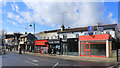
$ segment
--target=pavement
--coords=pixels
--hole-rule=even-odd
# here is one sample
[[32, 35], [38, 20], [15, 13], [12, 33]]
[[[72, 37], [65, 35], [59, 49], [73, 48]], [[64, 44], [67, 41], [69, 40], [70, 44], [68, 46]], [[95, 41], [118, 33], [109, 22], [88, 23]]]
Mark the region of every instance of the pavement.
[[[101, 62], [113, 63], [117, 63], [116, 60], [116, 58], [107, 58], [95, 57], [91, 57], [79, 56], [75, 56], [61, 55], [55, 55], [57, 56], [45, 54], [37, 53], [29, 52], [25, 52], [25, 54], [27, 54], [37, 56], [42, 56], [52, 58], [64, 59], [69, 60], [82, 61], [86, 61], [95, 62], [99, 62], [103, 63]], [[17, 51], [13, 51], [17, 53], [19, 52]]]
[[[19, 54], [16, 52], [9, 52], [8, 54], [4, 55], [3, 54], [1, 58], [0, 56], [1, 59], [2, 57], [2, 68], [11, 68], [9, 67], [14, 68], [20, 68], [18, 67], [25, 68], [23, 67], [27, 68], [25, 67], [32, 68], [30, 67], [37, 68], [35, 67], [42, 68], [46, 68], [44, 67], [40, 67], [42, 66], [46, 66], [48, 68], [48, 67], [51, 68], [60, 68], [58, 67], [67, 68], [65, 67], [72, 68], [70, 67], [74, 68], [72, 67], [78, 68], [76, 67], [81, 68], [81, 67], [84, 68], [109, 68], [113, 67], [112, 68], [116, 66], [116, 65], [115, 63], [101, 62], [96, 62], [84, 61], [80, 61], [79, 59], [79, 61], [67, 59], [53, 58], [57, 56], [52, 57], [54, 56], [48, 57], [49, 55], [44, 54], [32, 53], [26, 54], [28, 53], [24, 54]], [[66, 57], [68, 56], [63, 56]]]

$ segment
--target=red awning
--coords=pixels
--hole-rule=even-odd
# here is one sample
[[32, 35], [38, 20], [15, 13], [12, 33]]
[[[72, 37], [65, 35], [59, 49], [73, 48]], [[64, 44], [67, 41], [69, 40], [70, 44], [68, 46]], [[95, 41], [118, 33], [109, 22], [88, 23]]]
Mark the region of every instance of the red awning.
[[37, 45], [46, 46], [45, 42], [46, 44], [47, 42], [47, 40], [35, 40], [35, 47]]
[[97, 34], [99, 35], [95, 35], [89, 36], [91, 35], [83, 36], [79, 36], [79, 40], [81, 41], [88, 40], [108, 40], [109, 38], [109, 34]]

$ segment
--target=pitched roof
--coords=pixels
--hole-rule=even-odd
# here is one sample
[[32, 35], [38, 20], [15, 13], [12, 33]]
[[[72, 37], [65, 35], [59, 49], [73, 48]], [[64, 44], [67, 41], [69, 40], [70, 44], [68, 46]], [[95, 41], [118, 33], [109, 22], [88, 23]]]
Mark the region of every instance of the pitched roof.
[[48, 33], [49, 33], [61, 31], [61, 29], [58, 29], [54, 30], [44, 31], [37, 34]]
[[29, 34], [24, 34], [19, 37], [25, 37]]
[[[60, 31], [57, 33], [66, 33], [73, 32], [77, 32], [88, 31], [88, 27], [79, 27], [75, 28], [65, 29], [64, 31]], [[103, 26], [105, 30], [108, 29], [115, 29], [115, 26], [118, 24], [106, 24], [108, 25], [103, 25]], [[94, 28], [94, 30], [97, 30], [97, 25], [95, 25]]]

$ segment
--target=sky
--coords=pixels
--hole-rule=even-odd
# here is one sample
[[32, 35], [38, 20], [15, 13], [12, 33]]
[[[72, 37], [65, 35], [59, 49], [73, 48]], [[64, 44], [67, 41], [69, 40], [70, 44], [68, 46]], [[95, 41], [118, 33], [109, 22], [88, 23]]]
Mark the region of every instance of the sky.
[[5, 29], [8, 33], [19, 32], [24, 33], [25, 31], [33, 33], [34, 32], [33, 27], [28, 26], [31, 24], [32, 26], [34, 22], [35, 24], [35, 33], [38, 33], [42, 31], [46, 31], [51, 30], [60, 29], [62, 24], [64, 24], [66, 28], [69, 27], [74, 28], [79, 27], [90, 26], [97, 25], [97, 23], [109, 24], [113, 24], [118, 23], [118, 2], [27, 2], [23, 0], [22, 2], [2, 2], [2, 11], [1, 9], [2, 15], [2, 29]]

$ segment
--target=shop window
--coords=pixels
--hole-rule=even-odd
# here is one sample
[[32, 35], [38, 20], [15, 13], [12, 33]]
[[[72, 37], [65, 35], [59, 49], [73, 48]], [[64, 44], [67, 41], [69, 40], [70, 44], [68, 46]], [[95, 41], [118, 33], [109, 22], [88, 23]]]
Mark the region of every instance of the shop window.
[[91, 55], [100, 56], [106, 56], [106, 44], [90, 44], [90, 53]]
[[85, 43], [89, 43], [89, 41], [85, 41]]
[[103, 40], [96, 40], [98, 41], [93, 40], [95, 41], [90, 41], [90, 43], [105, 43], [107, 41]]
[[78, 55], [78, 39], [67, 39], [68, 52], [68, 55]]
[[41, 38], [42, 40], [42, 37]]
[[[93, 40], [95, 41], [81, 41], [81, 46], [80, 51], [81, 55], [88, 56], [106, 56], [106, 41], [104, 40], [98, 40], [100, 41], [96, 40], [97, 41]], [[85, 42], [85, 43], [84, 44], [84, 42]], [[89, 46], [90, 46], [90, 47], [89, 48]], [[84, 49], [85, 49], [85, 50], [84, 51]]]
[[84, 55], [84, 44], [81, 44], [81, 55]]
[[81, 43], [84, 43], [84, 41], [81, 41]]
[[49, 37], [46, 38], [49, 39]]

